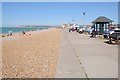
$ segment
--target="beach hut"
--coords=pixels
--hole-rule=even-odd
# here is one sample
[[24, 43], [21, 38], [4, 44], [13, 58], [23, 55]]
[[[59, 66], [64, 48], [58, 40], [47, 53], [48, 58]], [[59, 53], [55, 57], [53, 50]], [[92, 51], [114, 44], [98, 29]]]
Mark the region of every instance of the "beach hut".
[[108, 31], [109, 27], [110, 24], [111, 26], [113, 21], [108, 18], [104, 16], [101, 16], [99, 17], [92, 22], [93, 23], [93, 27], [96, 32], [96, 34], [103, 34], [105, 32], [103, 31]]

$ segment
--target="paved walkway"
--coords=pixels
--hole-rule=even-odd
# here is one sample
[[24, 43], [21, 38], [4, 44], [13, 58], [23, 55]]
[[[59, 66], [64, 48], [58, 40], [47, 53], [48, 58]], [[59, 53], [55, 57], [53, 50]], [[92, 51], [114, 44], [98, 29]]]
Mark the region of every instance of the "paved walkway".
[[89, 35], [83, 34], [81, 34], [74, 32], [69, 33], [67, 29], [63, 30], [61, 42], [61, 47], [59, 57], [57, 69], [56, 78], [86, 78], [86, 79], [87, 80], [87, 78], [116, 78], [118, 77], [118, 46], [116, 45], [111, 45], [104, 43], [104, 40], [96, 38], [90, 38]]

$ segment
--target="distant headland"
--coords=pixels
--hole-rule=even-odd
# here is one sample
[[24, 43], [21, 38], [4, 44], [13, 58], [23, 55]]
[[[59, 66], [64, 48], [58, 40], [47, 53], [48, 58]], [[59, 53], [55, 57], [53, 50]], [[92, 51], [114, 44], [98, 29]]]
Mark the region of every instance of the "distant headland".
[[24, 25], [20, 26], [16, 26], [16, 28], [45, 28], [45, 27], [47, 28], [50, 27], [48, 28], [53, 27], [59, 27], [57, 26], [45, 25]]

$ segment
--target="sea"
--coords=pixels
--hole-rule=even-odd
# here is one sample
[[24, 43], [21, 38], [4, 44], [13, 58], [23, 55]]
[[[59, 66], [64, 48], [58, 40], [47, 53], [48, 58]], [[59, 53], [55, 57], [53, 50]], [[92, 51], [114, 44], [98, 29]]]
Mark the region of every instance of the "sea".
[[10, 31], [14, 32], [12, 33], [16, 32], [20, 32], [27, 31], [25, 32], [29, 31], [33, 31], [40, 30], [48, 29], [48, 27], [43, 27], [31, 28], [23, 28], [11, 27], [0, 27], [0, 34], [5, 34], [9, 32]]

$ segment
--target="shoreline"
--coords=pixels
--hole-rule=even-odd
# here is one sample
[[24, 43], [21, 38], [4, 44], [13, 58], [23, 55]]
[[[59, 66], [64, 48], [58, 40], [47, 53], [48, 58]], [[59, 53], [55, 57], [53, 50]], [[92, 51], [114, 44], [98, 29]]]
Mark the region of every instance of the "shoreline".
[[[40, 28], [35, 27], [31, 28], [27, 28], [23, 27], [24, 28], [20, 27], [21, 28], [13, 27], [2, 27], [1, 29], [0, 27], [1, 33], [0, 34], [6, 34], [10, 31], [13, 31], [11, 32], [16, 33], [21, 32], [25, 30], [26, 32], [31, 31], [41, 30], [45, 29], [49, 29], [51, 27], [38, 27]], [[3, 30], [7, 28], [10, 28], [6, 30]], [[5, 31], [4, 32], [4, 33], [1, 32]], [[14, 30], [11, 30], [12, 29]], [[15, 31], [15, 29], [16, 29], [16, 30]], [[23, 30], [20, 30], [21, 29]]]
[[[22, 36], [24, 34], [21, 32], [13, 32], [13, 35], [12, 36], [8, 36], [8, 33], [6, 33], [0, 34], [0, 38], [11, 37], [14, 36], [12, 37], [17, 36]], [[54, 28], [47, 28], [47, 29], [35, 30], [34, 31], [30, 30], [31, 31], [26, 31], [26, 34], [29, 34], [34, 32], [47, 30], [52, 29]], [[4, 36], [5, 37], [3, 37], [3, 36]]]

